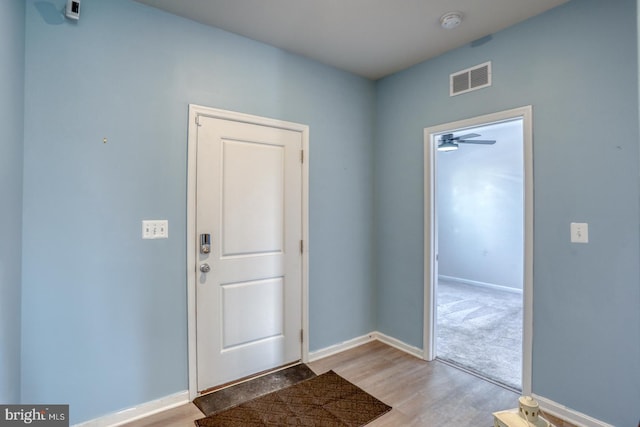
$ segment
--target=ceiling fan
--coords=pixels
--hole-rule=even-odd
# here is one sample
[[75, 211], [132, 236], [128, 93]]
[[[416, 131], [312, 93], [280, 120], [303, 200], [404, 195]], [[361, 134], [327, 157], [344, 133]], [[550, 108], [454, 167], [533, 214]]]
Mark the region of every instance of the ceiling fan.
[[481, 136], [480, 134], [472, 133], [459, 136], [456, 137], [451, 133], [447, 134], [443, 134], [441, 137], [440, 142], [437, 149], [439, 151], [451, 151], [456, 150], [459, 148], [458, 144], [462, 143], [491, 145], [497, 142], [494, 140], [470, 140], [470, 138], [475, 138]]

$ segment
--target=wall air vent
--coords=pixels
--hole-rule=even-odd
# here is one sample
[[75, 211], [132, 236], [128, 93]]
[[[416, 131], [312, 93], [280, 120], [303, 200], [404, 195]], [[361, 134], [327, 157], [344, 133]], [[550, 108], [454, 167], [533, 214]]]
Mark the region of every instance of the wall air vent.
[[454, 73], [450, 75], [450, 96], [458, 95], [486, 87], [491, 86], [491, 62], [488, 62]]

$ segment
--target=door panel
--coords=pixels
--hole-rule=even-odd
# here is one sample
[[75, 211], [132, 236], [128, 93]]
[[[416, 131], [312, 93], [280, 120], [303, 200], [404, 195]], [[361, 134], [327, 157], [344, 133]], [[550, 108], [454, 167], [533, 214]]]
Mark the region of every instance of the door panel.
[[196, 226], [198, 234], [207, 233], [211, 234], [211, 252], [198, 254], [198, 265], [209, 264], [210, 272], [197, 272], [196, 298], [197, 372], [198, 390], [203, 390], [301, 359], [300, 331], [302, 326], [302, 257], [300, 253], [300, 241], [302, 237], [302, 170], [300, 160], [302, 141], [300, 132], [241, 122], [200, 116], [197, 141], [197, 210]]
[[284, 226], [282, 219], [284, 218], [284, 147], [265, 144], [224, 140], [222, 145], [223, 153], [223, 172], [222, 186], [223, 196], [222, 230], [223, 256], [248, 255], [283, 252]]
[[227, 284], [222, 286], [221, 310], [222, 310], [223, 351], [242, 345], [281, 336], [283, 335], [284, 282], [282, 277], [235, 284]]

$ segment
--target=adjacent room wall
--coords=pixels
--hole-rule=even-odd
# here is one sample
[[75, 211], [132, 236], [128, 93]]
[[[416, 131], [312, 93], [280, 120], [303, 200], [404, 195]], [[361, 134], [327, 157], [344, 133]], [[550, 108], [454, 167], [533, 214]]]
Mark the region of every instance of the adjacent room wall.
[[[573, 409], [617, 426], [637, 426], [640, 397], [640, 334], [639, 207], [638, 86], [636, 4], [634, 0], [615, 1], [585, 0], [574, 1], [499, 33], [484, 45], [459, 49], [379, 81], [375, 165], [378, 301], [379, 331], [418, 347], [422, 346], [423, 304], [423, 128], [526, 105], [533, 105], [534, 141], [534, 263], [533, 392]], [[464, 95], [448, 97], [448, 75], [491, 59], [494, 86]], [[589, 244], [572, 244], [569, 240], [570, 222], [589, 222]]]
[[497, 142], [493, 145], [459, 144], [459, 150], [437, 153], [436, 181], [437, 195], [436, 201], [438, 236], [438, 276], [465, 283], [523, 290], [523, 255], [524, 245], [523, 130], [522, 119], [509, 122], [490, 125], [457, 132], [457, 136], [473, 132], [481, 135], [475, 139], [493, 140]]
[[23, 138], [24, 112], [23, 92], [24, 88], [24, 22], [25, 8], [23, 0], [10, 0], [3, 3], [0, 14], [0, 198], [2, 207], [0, 209], [0, 403], [20, 403], [20, 360], [21, 338], [20, 299], [21, 287], [22, 175], [23, 154], [22, 145]]
[[[375, 88], [372, 82], [282, 51], [127, 0], [83, 0], [80, 22], [59, 22], [46, 10], [61, 10], [65, 1], [43, 2], [28, 0], [26, 23], [26, 103], [24, 209], [24, 251], [22, 399], [27, 402], [70, 403], [72, 424], [187, 390], [186, 216], [187, 138], [188, 103], [194, 103], [310, 125], [310, 350], [320, 349], [375, 330], [375, 304], [372, 272], [372, 152]], [[142, 219], [168, 219], [170, 237], [166, 240], [141, 240]]]

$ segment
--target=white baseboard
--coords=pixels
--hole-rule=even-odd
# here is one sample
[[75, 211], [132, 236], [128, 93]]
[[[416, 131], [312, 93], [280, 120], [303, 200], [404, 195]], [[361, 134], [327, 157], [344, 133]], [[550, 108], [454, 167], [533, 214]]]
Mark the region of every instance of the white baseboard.
[[374, 331], [365, 335], [334, 345], [315, 351], [309, 353], [309, 361], [313, 361], [333, 355], [350, 349], [375, 340], [379, 341], [423, 360], [423, 350], [405, 343], [399, 340], [379, 332]]
[[182, 405], [189, 402], [189, 395], [187, 390], [171, 395], [114, 413], [110, 414], [91, 420], [74, 425], [74, 427], [113, 427], [118, 426]]
[[522, 294], [524, 290], [490, 283], [449, 276], [443, 275], [438, 275], [438, 279], [448, 281], [465, 284], [481, 287], [497, 290], [514, 293]]
[[587, 415], [571, 409], [565, 406], [543, 397], [533, 394], [533, 396], [538, 402], [542, 411], [562, 419], [571, 423], [578, 427], [614, 427], [614, 426], [591, 417]]
[[424, 353], [423, 349], [417, 348], [397, 339], [376, 331], [370, 334], [373, 338], [378, 340], [383, 343], [416, 357], [420, 359], [424, 359]]
[[365, 335], [337, 344], [315, 351], [309, 352], [309, 360], [310, 362], [330, 356], [350, 349], [372, 341], [374, 340], [373, 333], [370, 333]]

